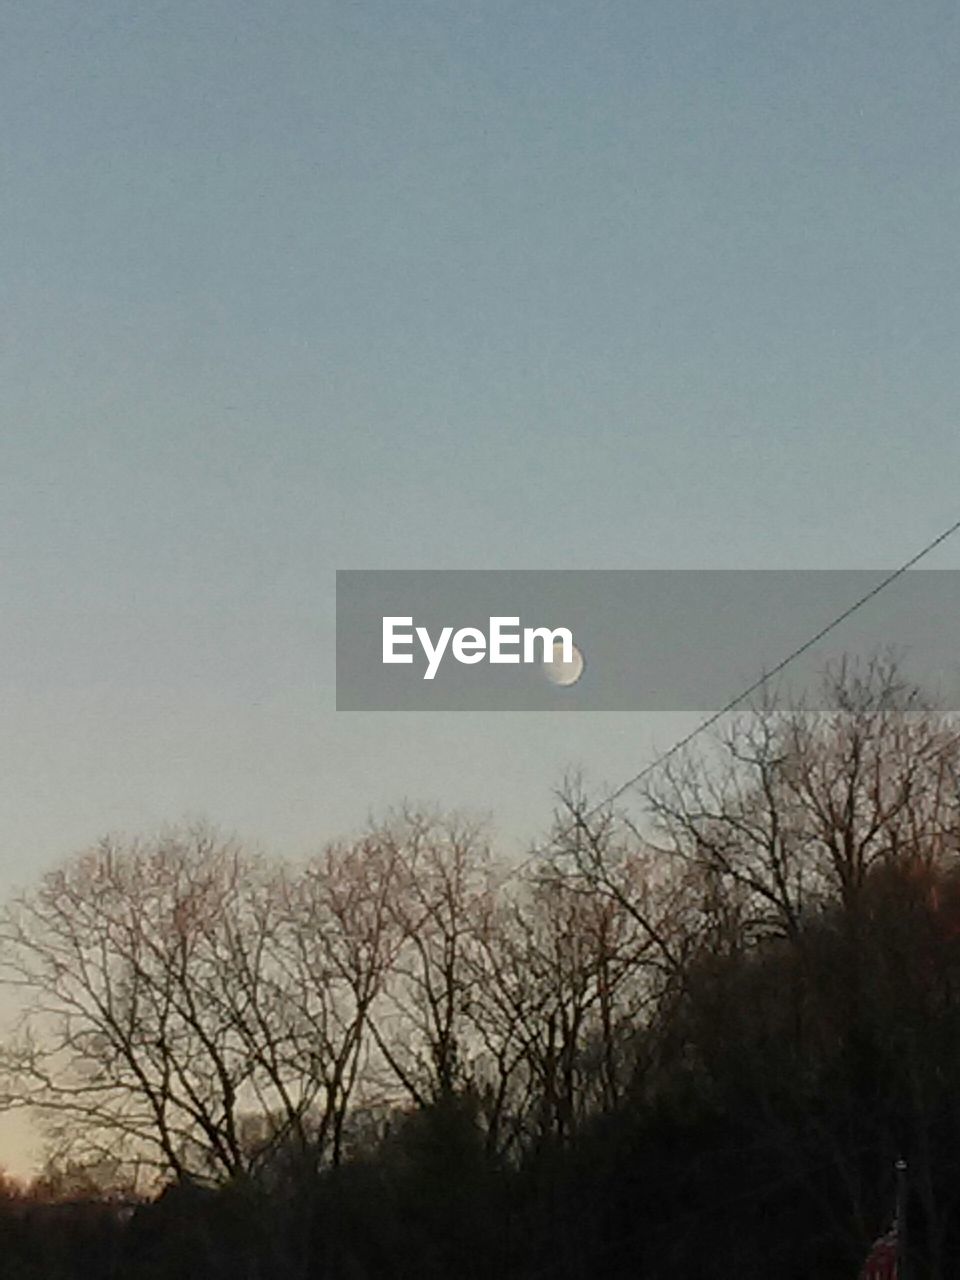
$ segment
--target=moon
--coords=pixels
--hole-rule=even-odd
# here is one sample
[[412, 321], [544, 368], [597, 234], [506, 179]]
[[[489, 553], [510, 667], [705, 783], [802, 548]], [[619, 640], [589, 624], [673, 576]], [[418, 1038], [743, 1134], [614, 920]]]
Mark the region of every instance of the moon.
[[580, 678], [584, 669], [584, 658], [578, 647], [574, 643], [570, 662], [563, 662], [563, 646], [559, 642], [554, 644], [551, 658], [543, 664], [544, 673], [550, 682], [560, 687], [569, 687], [575, 684]]

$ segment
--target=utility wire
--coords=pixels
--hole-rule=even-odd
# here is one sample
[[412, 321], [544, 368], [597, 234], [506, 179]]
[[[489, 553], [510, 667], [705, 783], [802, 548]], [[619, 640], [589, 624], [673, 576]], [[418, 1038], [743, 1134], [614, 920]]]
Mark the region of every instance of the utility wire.
[[[814, 646], [960, 530], [960, 518], [947, 528], [806, 640], [783, 658], [771, 669], [702, 721], [665, 751], [587, 810], [559, 834], [560, 838], [581, 827], [601, 810], [613, 803], [684, 749], [701, 734], [713, 726]], [[504, 882], [517, 876], [550, 846], [537, 848], [504, 878]]]
[[771, 669], [703, 721], [650, 764], [623, 783], [584, 815], [584, 820], [616, 800], [686, 746], [701, 733], [711, 727], [742, 702], [758, 691], [772, 678], [783, 672], [785, 668], [813, 647], [855, 613], [918, 563], [960, 529], [960, 518], [922, 549], [849, 606], [812, 636], [792, 651]]

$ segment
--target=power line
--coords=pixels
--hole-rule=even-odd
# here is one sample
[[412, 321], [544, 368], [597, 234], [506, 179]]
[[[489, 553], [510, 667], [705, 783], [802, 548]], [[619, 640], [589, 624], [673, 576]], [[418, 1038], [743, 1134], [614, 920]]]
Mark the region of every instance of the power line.
[[[665, 763], [683, 750], [694, 740], [762, 688], [771, 679], [780, 674], [793, 662], [813, 647], [864, 606], [960, 530], [960, 518], [947, 528], [806, 640], [783, 658], [771, 669], [702, 721], [665, 751], [582, 814], [560, 834], [561, 838], [580, 826], [648, 777]], [[505, 877], [504, 883], [519, 874], [545, 851], [545, 846], [535, 850]]]
[[712, 726], [741, 703], [758, 691], [772, 678], [783, 672], [786, 667], [813, 647], [845, 621], [954, 534], [960, 530], [960, 518], [922, 549], [849, 606], [812, 636], [792, 651], [771, 669], [699, 724], [654, 761], [618, 787], [583, 816], [587, 819], [602, 808], [616, 800], [666, 761], [679, 752], [701, 733]]

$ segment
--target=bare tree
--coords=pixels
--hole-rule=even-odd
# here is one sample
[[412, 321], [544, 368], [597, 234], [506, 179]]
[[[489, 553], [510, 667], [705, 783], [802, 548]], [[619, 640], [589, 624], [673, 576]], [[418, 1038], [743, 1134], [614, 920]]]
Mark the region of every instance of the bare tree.
[[216, 968], [211, 945], [220, 939], [218, 929], [241, 885], [254, 881], [258, 867], [233, 844], [198, 830], [125, 846], [109, 841], [44, 877], [38, 889], [13, 901], [0, 918], [0, 940], [4, 980], [18, 990], [23, 1002], [18, 1034], [10, 1057], [7, 1105], [31, 1105], [54, 1125], [66, 1119], [90, 1154], [114, 1155], [121, 1150], [179, 1175], [196, 1169], [234, 1175], [243, 1165], [238, 1119], [241, 1094], [252, 1068], [233, 1026], [208, 993], [207, 981]]
[[491, 884], [490, 853], [482, 827], [455, 816], [447, 817], [407, 811], [380, 825], [372, 837], [397, 870], [390, 913], [402, 939], [383, 998], [378, 1004], [373, 1028], [380, 1054], [411, 1101], [420, 1105], [456, 1091], [468, 1082], [476, 1040], [470, 1016], [476, 975], [471, 959], [476, 946], [477, 925]]
[[669, 762], [645, 798], [672, 858], [706, 870], [747, 906], [744, 928], [754, 935], [772, 932], [796, 938], [804, 911], [839, 897], [851, 917], [872, 867], [901, 860], [933, 862], [957, 847], [959, 734], [925, 698], [902, 680], [894, 662], [877, 658], [862, 668], [846, 662], [826, 674], [822, 709], [770, 699], [747, 716], [738, 718], [719, 736], [713, 752]]
[[45, 877], [36, 891], [20, 896], [0, 917], [3, 977], [21, 993], [23, 1009], [8, 1066], [7, 1105], [33, 1106], [45, 1117], [46, 1127], [85, 1145], [88, 1155], [119, 1150], [174, 1174], [228, 1178], [253, 1169], [281, 1149], [312, 1161], [340, 1158], [347, 1112], [368, 1052], [368, 1020], [403, 937], [395, 913], [395, 859], [388, 847], [369, 841], [331, 846], [303, 868], [274, 867], [201, 829], [125, 846], [109, 841]]
[[478, 1056], [475, 1079], [482, 1084], [491, 1144], [503, 1152], [519, 1151], [545, 1137], [568, 1138], [589, 1114], [616, 1105], [623, 1098], [634, 1068], [637, 1032], [650, 1017], [658, 984], [652, 980], [650, 940], [638, 931], [634, 919], [616, 897], [598, 891], [581, 876], [539, 870], [488, 900], [472, 958], [476, 968], [471, 1020], [485, 1052]]
[[[250, 1044], [276, 1097], [282, 1101], [284, 1120], [299, 1145], [338, 1162], [342, 1156], [345, 1126], [349, 1109], [365, 1079], [371, 1044], [370, 1028], [373, 1010], [397, 961], [403, 935], [396, 922], [394, 906], [400, 872], [393, 851], [369, 837], [352, 844], [331, 845], [299, 872], [280, 871], [271, 886], [281, 917], [266, 946], [266, 956], [261, 965], [273, 994], [250, 1031]], [[370, 1088], [365, 1089], [364, 1101], [371, 1101]]]

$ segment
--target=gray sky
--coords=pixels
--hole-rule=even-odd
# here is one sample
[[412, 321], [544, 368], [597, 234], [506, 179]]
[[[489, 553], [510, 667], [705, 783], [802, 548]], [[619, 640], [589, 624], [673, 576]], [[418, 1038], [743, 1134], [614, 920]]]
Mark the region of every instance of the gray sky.
[[[333, 707], [334, 568], [880, 567], [900, 561], [957, 514], [960, 131], [957, 5], [944, 3], [655, 0], [433, 0], [275, 1], [5, 0], [0, 44], [2, 332], [0, 886], [20, 881], [97, 835], [200, 814], [280, 851], [299, 852], [405, 797], [492, 810], [507, 843], [521, 844], [546, 822], [552, 786], [570, 763], [615, 784], [691, 721], [688, 716], [335, 714]], [[960, 566], [956, 545], [929, 566]]]

